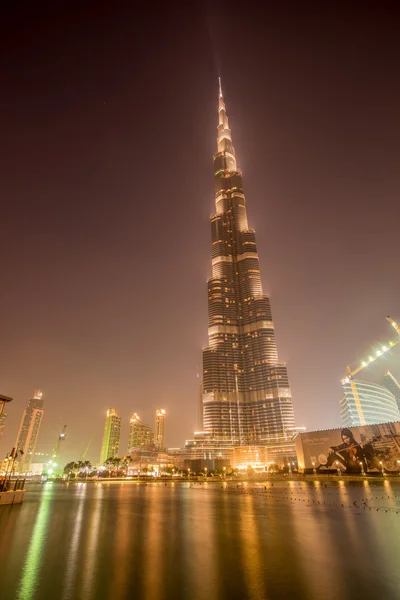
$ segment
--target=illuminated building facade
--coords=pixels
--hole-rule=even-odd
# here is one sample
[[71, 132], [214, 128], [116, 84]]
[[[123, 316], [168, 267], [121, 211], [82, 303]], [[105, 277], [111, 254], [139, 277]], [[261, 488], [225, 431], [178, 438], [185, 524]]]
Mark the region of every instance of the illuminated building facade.
[[393, 393], [388, 389], [378, 384], [360, 380], [352, 380], [356, 387], [356, 394], [358, 398], [362, 413], [362, 419], [360, 414], [350, 381], [343, 384], [344, 391], [344, 395], [340, 403], [341, 416], [342, 424], [346, 427], [378, 424], [400, 420], [400, 411]]
[[156, 448], [161, 449], [165, 448], [165, 441], [166, 419], [166, 413], [165, 409], [159, 409], [156, 411], [155, 422], [155, 440]]
[[110, 458], [117, 458], [119, 454], [121, 421], [120, 417], [114, 408], [110, 408], [107, 412], [100, 457], [100, 464], [103, 465]]
[[0, 436], [2, 435], [5, 423], [7, 417], [7, 413], [3, 412], [0, 417]]
[[44, 402], [42, 398], [42, 392], [38, 389], [34, 394], [33, 398], [29, 400], [23, 415], [20, 426], [15, 446], [17, 451], [22, 451], [23, 453], [20, 463], [22, 472], [29, 472], [33, 454], [34, 454], [40, 428], [44, 412], [43, 407]]
[[386, 371], [388, 372], [384, 375], [382, 382], [382, 385], [388, 389], [394, 396], [396, 400], [399, 409], [400, 411], [400, 385], [396, 378], [394, 377], [390, 371]]
[[243, 469], [250, 467], [266, 471], [272, 463], [283, 469], [289, 457], [292, 461], [296, 457], [295, 448], [295, 439], [298, 432], [294, 432], [289, 436], [272, 442], [267, 445], [249, 446], [232, 446], [231, 441], [227, 439], [215, 439], [210, 431], [194, 432], [193, 439], [185, 440], [185, 447], [181, 449], [168, 449], [169, 454], [173, 457], [175, 465], [191, 469], [193, 473], [200, 471], [206, 467], [210, 469], [221, 469], [229, 467]]
[[128, 454], [134, 449], [146, 446], [152, 446], [154, 443], [154, 434], [150, 427], [142, 423], [140, 418], [135, 412], [130, 419], [129, 439], [128, 444]]
[[294, 427], [294, 415], [286, 365], [279, 362], [269, 299], [263, 292], [254, 230], [248, 226], [242, 175], [238, 170], [225, 105], [220, 85], [219, 95], [217, 152], [214, 157], [216, 212], [211, 218], [212, 254], [212, 276], [208, 281], [208, 347], [203, 350], [203, 381], [202, 385], [203, 429], [212, 433], [214, 439], [227, 439], [233, 446], [264, 445], [286, 436], [287, 430]]

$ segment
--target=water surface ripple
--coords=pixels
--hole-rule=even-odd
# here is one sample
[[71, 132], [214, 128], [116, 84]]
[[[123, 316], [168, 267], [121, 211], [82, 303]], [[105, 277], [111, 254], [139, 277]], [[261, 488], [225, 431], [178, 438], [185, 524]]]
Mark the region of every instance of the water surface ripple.
[[24, 505], [0, 508], [0, 596], [1, 600], [115, 600], [133, 598], [140, 600], [247, 600], [288, 599], [309, 600], [400, 599], [400, 482], [326, 482], [322, 481], [280, 482], [257, 485], [168, 483], [84, 483], [29, 485]]

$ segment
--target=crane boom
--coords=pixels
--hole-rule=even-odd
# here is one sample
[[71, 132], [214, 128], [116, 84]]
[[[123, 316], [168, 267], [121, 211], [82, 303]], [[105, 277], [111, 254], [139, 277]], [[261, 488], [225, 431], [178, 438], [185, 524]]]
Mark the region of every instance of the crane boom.
[[81, 455], [80, 457], [80, 461], [83, 461], [85, 459], [92, 441], [94, 436], [94, 434], [93, 433], [84, 451]]
[[395, 330], [400, 337], [400, 328], [394, 320], [389, 316], [386, 317], [386, 318]]
[[344, 383], [348, 383], [348, 379], [349, 379], [369, 365], [391, 349], [400, 342], [400, 337], [399, 339], [390, 341], [386, 344], [382, 345], [381, 349], [375, 351], [375, 356], [369, 356], [367, 360], [362, 361], [361, 364], [354, 369], [353, 370], [349, 364], [346, 369], [347, 373], [347, 377], [341, 381]]
[[64, 426], [61, 432], [59, 433], [55, 448], [54, 447], [53, 454], [53, 459], [59, 458], [58, 457], [59, 451], [61, 442], [65, 440], [66, 436], [65, 430], [66, 432], [67, 425], [64, 425]]
[[398, 339], [392, 340], [381, 346], [381, 348], [375, 351], [375, 355], [369, 356], [367, 360], [363, 360], [357, 367], [352, 369], [351, 365], [346, 366], [346, 377], [340, 381], [344, 385], [349, 383], [350, 384], [361, 425], [365, 425], [365, 419], [356, 384], [354, 380], [354, 376], [366, 367], [382, 356], [400, 342], [400, 327], [397, 324], [389, 315], [386, 319], [387, 319], [395, 330], [399, 337]]

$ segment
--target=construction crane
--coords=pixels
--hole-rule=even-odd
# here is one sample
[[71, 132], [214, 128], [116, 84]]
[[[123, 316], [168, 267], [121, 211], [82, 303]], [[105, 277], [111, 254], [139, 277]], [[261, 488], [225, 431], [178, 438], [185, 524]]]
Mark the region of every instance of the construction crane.
[[356, 407], [359, 417], [361, 426], [366, 424], [365, 419], [356, 384], [354, 378], [354, 376], [366, 367], [382, 356], [400, 342], [400, 327], [398, 327], [395, 321], [390, 317], [386, 317], [398, 334], [399, 338], [388, 342], [384, 344], [366, 359], [362, 361], [356, 368], [352, 368], [350, 364], [346, 368], [346, 376], [341, 381], [342, 385], [349, 383], [352, 391]]
[[57, 460], [58, 458], [60, 447], [61, 442], [65, 440], [66, 436], [65, 429], [66, 431], [67, 425], [64, 425], [64, 426], [61, 432], [59, 433], [55, 448], [54, 447], [52, 458], [53, 460]]
[[80, 456], [80, 461], [84, 461], [86, 457], [90, 446], [94, 436], [94, 434], [92, 434], [92, 435], [86, 447], [86, 448]]
[[395, 330], [399, 336], [400, 338], [400, 328], [394, 320], [389, 316], [386, 317], [386, 318]]

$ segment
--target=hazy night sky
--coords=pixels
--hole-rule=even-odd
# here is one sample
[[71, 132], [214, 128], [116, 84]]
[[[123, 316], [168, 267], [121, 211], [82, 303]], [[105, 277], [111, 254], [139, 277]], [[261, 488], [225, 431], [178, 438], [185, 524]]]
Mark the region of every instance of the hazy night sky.
[[[43, 389], [46, 411], [36, 451], [52, 451], [60, 425], [68, 425], [62, 460], [76, 459], [95, 433], [88, 459], [98, 461], [106, 408], [115, 406], [122, 418], [121, 455], [126, 452], [129, 416], [135, 411], [152, 426], [156, 407], [168, 409], [167, 445], [180, 447], [196, 428], [198, 388], [203, 346], [207, 344], [207, 278], [212, 274], [209, 217], [214, 211], [212, 154], [216, 151], [217, 75], [221, 74], [239, 167], [243, 170], [250, 226], [256, 230], [264, 288], [271, 296], [280, 359], [287, 361], [297, 424], [313, 429], [339, 425], [340, 379], [347, 363], [362, 358], [372, 344], [395, 337], [384, 317], [389, 314], [400, 320], [399, 245], [400, 208], [400, 46], [395, 2], [376, 4], [374, 10], [364, 3], [338, 8], [338, 3], [269, 3], [260, 11], [255, 3], [215, 2], [149, 4], [125, 2], [32, 2], [11, 3], [1, 14], [0, 36], [1, 226], [2, 230], [0, 392], [14, 397], [0, 445], [1, 456], [14, 444], [22, 412], [35, 387]], [[399, 352], [388, 361], [400, 377]], [[374, 371], [379, 382], [383, 364]]]

